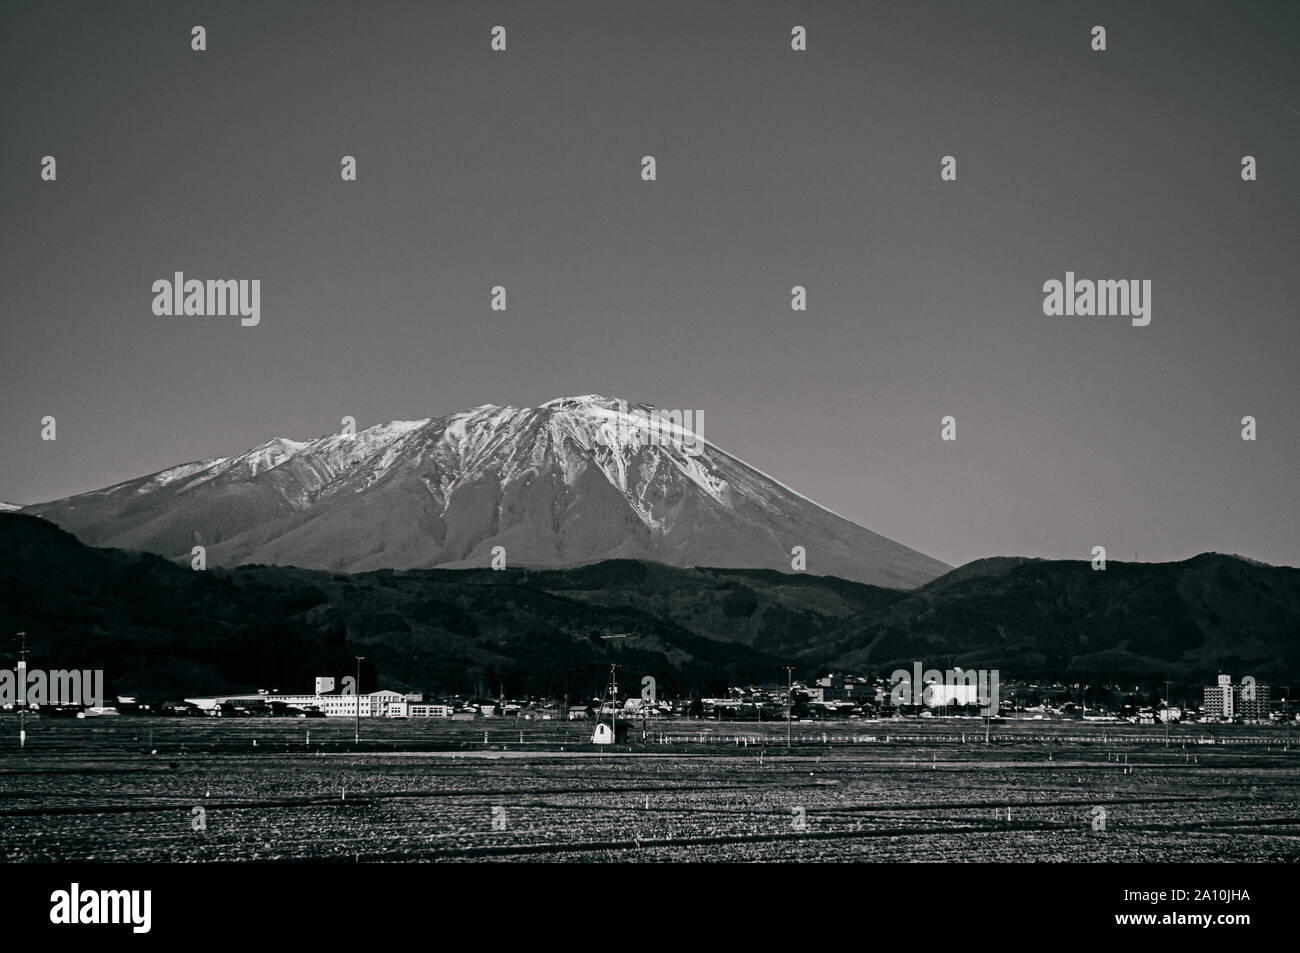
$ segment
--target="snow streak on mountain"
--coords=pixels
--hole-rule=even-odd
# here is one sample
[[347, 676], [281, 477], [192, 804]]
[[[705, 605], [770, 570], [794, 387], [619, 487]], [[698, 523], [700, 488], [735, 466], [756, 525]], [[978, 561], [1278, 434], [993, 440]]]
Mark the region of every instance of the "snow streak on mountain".
[[266, 563], [340, 571], [489, 565], [493, 547], [504, 546], [509, 567], [561, 567], [620, 557], [648, 559], [679, 566], [768, 568], [790, 572], [792, 546], [805, 547], [808, 572], [900, 588], [920, 586], [950, 567], [835, 515], [704, 440], [647, 440], [645, 421], [657, 412], [651, 407], [591, 395], [555, 400], [533, 409], [487, 405], [435, 419], [389, 422], [360, 432], [300, 441], [277, 438], [236, 456], [186, 463], [109, 488], [23, 509], [49, 519], [93, 545], [145, 550], [187, 560], [193, 545], [204, 545], [209, 566]]

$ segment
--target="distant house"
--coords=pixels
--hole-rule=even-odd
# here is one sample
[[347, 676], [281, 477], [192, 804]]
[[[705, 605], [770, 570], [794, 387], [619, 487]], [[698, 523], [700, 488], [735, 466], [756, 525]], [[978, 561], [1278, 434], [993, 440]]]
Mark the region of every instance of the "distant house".
[[591, 717], [589, 706], [577, 705], [579, 706], [571, 706], [568, 710], [568, 720], [585, 720]]

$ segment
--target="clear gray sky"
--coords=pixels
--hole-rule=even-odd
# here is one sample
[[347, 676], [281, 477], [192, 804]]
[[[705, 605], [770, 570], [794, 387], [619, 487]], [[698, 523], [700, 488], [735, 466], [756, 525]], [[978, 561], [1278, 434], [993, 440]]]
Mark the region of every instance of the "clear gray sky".
[[[26, 504], [93, 489], [186, 460], [236, 452], [276, 436], [303, 438], [336, 429], [343, 414], [367, 424], [591, 392], [704, 411], [705, 437], [849, 519], [954, 564], [993, 553], [1085, 558], [1098, 543], [1115, 559], [1177, 559], [1210, 549], [1299, 565], [1300, 3], [784, 2], [30, 2], [7, 0], [0, 9], [0, 499]], [[236, 318], [154, 317], [151, 283], [180, 269], [189, 277], [261, 279], [261, 326], [243, 329]], [[1044, 317], [1042, 283], [1070, 270], [1082, 277], [1151, 279], [1152, 319]], [[492, 285], [508, 287], [509, 312], [488, 310]], [[808, 53], [790, 51], [792, 25], [808, 27]], [[508, 52], [489, 51], [492, 25], [507, 26]], [[808, 287], [808, 312], [789, 310], [793, 284]], [[342, 155], [357, 156], [359, 181], [340, 181]], [[1240, 181], [1242, 155], [1257, 156], [1259, 181]], [[642, 155], [658, 158], [658, 182], [640, 181]], [[958, 440], [939, 441], [942, 415], [957, 416]], [[940, 182], [940, 158], [957, 157], [958, 181]], [[207, 52], [190, 51], [192, 25], [207, 27]], [[1090, 51], [1092, 25], [1107, 27], [1107, 52]], [[58, 441], [40, 441], [42, 416], [57, 417]], [[1239, 439], [1245, 414], [1258, 418], [1258, 442]], [[57, 157], [57, 182], [39, 179], [45, 154]]]

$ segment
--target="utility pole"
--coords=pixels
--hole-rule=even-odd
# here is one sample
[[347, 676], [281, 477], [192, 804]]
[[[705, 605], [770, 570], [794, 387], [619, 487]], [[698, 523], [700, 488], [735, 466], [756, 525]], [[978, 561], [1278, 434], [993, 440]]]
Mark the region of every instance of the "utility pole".
[[[611, 663], [611, 673], [608, 688], [610, 692], [611, 722], [611, 745], [617, 736], [617, 717], [615, 705], [617, 696], [616, 669], [621, 666], [617, 663]], [[622, 633], [618, 634], [607, 634], [601, 635], [601, 639], [606, 641], [611, 646], [616, 646], [621, 650], [623, 642], [613, 641], [627, 638], [630, 633]], [[597, 724], [601, 723], [601, 712], [597, 711]]]
[[1283, 686], [1284, 696], [1284, 719], [1286, 723], [1286, 748], [1283, 750], [1289, 750], [1291, 735], [1291, 721], [1289, 695], [1290, 695], [1289, 686]]
[[25, 747], [26, 682], [27, 664], [26, 634], [25, 631], [16, 634], [20, 641], [20, 658], [18, 669], [20, 725], [20, 749]]
[[610, 727], [610, 745], [614, 744], [617, 734], [617, 690], [616, 669], [621, 666], [616, 663], [611, 663], [609, 680], [604, 693], [601, 698], [596, 717], [598, 727], [603, 724], [603, 719], [606, 694], [608, 697], [611, 720]]
[[786, 714], [787, 726], [787, 749], [791, 748], [791, 729], [792, 707], [792, 666], [786, 666], [788, 680]]
[[362, 656], [356, 656], [356, 684], [355, 688], [354, 743], [359, 744], [359, 726], [361, 698], [360, 667], [360, 662], [367, 657]]

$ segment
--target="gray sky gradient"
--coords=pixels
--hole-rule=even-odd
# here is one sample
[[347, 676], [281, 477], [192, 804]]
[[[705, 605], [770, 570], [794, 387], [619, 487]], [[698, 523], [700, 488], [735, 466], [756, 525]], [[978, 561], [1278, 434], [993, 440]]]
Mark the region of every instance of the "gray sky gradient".
[[[360, 425], [591, 392], [704, 411], [706, 438], [851, 520], [953, 564], [994, 553], [1085, 558], [1100, 543], [1113, 559], [1173, 560], [1211, 549], [1300, 566], [1297, 323], [1300, 318], [1300, 3], [803, 2], [75, 3], [7, 1], [0, 10], [0, 260], [5, 294], [0, 324], [0, 499], [27, 504], [96, 488], [188, 460], [240, 451], [274, 436], [314, 437], [352, 414]], [[155, 318], [150, 284], [179, 269], [189, 277], [262, 279], [262, 325], [243, 329], [236, 318]], [[1151, 278], [1152, 324], [1138, 329], [1125, 319], [1044, 317], [1041, 284], [1070, 270], [1091, 278]], [[341, 155], [358, 157], [359, 182], [339, 181]], [[508, 287], [509, 312], [489, 311], [489, 288]], [[509, 52], [489, 52], [489, 29], [507, 26]], [[808, 27], [809, 52], [790, 52], [790, 27]], [[1259, 182], [1240, 181], [1241, 155], [1258, 157]], [[808, 286], [809, 311], [790, 311], [791, 285]], [[190, 52], [190, 26], [208, 28], [208, 52]], [[1107, 26], [1109, 51], [1089, 50], [1091, 25]], [[659, 181], [640, 181], [641, 155], [657, 156]], [[957, 442], [939, 441], [942, 415], [958, 417]], [[57, 156], [58, 182], [39, 180], [42, 155]], [[957, 156], [958, 181], [939, 181], [942, 155]], [[1258, 442], [1239, 439], [1244, 414], [1259, 419]], [[57, 417], [58, 441], [40, 441], [40, 419]]]

